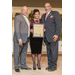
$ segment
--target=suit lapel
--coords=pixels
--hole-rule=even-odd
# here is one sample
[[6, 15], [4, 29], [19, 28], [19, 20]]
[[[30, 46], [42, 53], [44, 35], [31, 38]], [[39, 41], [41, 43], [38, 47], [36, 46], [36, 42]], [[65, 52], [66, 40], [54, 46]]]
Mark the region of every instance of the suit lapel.
[[20, 14], [22, 18], [26, 25], [28, 25], [25, 19], [22, 14]]
[[44, 16], [44, 21], [47, 21], [45, 20], [46, 16], [46, 12]]
[[[52, 13], [52, 9], [48, 16], [46, 20], [45, 19], [45, 23], [50, 17]], [[46, 15], [45, 16], [46, 18]]]

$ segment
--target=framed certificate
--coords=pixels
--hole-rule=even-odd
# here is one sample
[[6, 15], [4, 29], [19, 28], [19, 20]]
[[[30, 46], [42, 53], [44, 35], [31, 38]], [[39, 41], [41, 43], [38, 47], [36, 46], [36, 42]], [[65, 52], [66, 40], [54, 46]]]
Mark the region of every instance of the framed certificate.
[[35, 24], [34, 22], [33, 27], [33, 31], [34, 29], [33, 33], [33, 37], [43, 38], [44, 36], [44, 24]]

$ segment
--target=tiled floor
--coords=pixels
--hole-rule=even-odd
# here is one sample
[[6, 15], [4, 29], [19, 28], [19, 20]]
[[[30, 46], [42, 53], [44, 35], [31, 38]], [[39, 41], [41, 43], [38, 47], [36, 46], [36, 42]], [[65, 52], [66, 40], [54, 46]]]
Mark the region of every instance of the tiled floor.
[[[44, 69], [48, 66], [47, 63], [47, 56], [42, 56], [41, 59], [41, 70], [36, 69], [34, 72], [33, 67], [32, 63], [33, 64], [32, 62], [32, 58], [31, 57], [27, 57], [26, 62], [27, 62], [27, 66], [33, 69], [31, 70], [21, 70], [20, 68], [20, 73], [15, 72], [14, 68], [13, 57], [12, 58], [12, 75], [62, 75], [62, 56], [58, 56], [57, 66], [57, 70], [55, 71], [50, 72]], [[36, 57], [36, 61], [37, 63], [37, 59]]]

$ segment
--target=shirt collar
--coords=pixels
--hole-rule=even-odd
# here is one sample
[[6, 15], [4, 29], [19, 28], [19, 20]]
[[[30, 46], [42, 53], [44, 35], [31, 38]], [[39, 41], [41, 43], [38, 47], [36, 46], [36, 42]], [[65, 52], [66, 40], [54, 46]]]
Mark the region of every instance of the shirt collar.
[[25, 17], [27, 16], [22, 15]]
[[23, 16], [23, 17], [27, 17], [26, 16], [21, 13]]
[[49, 14], [51, 11], [51, 9], [48, 13], [48, 16]]
[[[51, 9], [48, 13], [48, 16], [49, 14], [51, 11]], [[46, 14], [47, 14], [47, 13], [46, 12]]]

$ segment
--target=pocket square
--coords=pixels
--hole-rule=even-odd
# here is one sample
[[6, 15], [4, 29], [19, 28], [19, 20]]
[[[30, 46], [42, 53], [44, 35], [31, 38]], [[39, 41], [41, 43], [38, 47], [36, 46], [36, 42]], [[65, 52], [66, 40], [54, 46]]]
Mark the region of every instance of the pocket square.
[[50, 18], [53, 18], [53, 15], [51, 15]]

